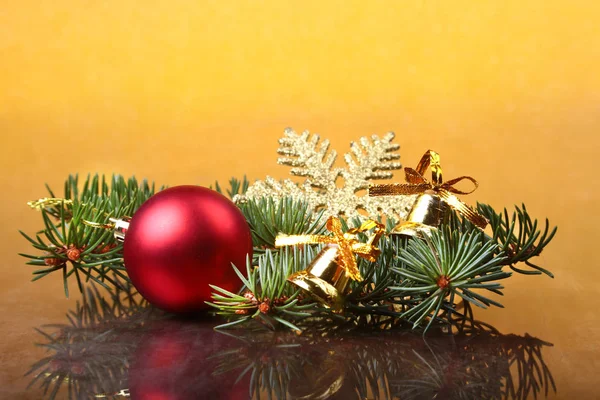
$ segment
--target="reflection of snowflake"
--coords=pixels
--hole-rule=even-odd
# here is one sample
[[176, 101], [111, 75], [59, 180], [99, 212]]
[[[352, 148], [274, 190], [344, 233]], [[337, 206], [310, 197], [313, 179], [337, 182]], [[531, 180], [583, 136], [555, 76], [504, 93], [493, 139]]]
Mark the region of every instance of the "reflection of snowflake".
[[[332, 168], [338, 154], [333, 150], [328, 153], [329, 141], [324, 139], [319, 145], [320, 137], [314, 133], [311, 137], [308, 131], [298, 134], [289, 127], [279, 141], [280, 145], [278, 153], [284, 156], [278, 159], [279, 164], [291, 166], [292, 175], [307, 177], [300, 185], [288, 179], [281, 182], [269, 177], [262, 181], [257, 181], [251, 185], [245, 195], [236, 197], [236, 202], [251, 198], [270, 197], [278, 198], [289, 197], [306, 200], [314, 209], [325, 209], [325, 217], [332, 215], [343, 215], [349, 218], [362, 215], [357, 211], [364, 210], [369, 217], [375, 218], [382, 213], [390, 216], [395, 214], [401, 218], [405, 218], [414, 201], [414, 196], [397, 196], [369, 197], [366, 193], [370, 179], [390, 179], [394, 175], [389, 171], [401, 169], [401, 164], [397, 161], [401, 156], [395, 152], [400, 148], [398, 144], [391, 143], [394, 137], [393, 133], [388, 133], [381, 139], [374, 134], [370, 140], [364, 137], [360, 139], [359, 143], [351, 142], [351, 152], [343, 155], [348, 168]], [[344, 186], [337, 186], [337, 180], [340, 176], [344, 179]], [[362, 196], [356, 195], [360, 190], [366, 191]]]

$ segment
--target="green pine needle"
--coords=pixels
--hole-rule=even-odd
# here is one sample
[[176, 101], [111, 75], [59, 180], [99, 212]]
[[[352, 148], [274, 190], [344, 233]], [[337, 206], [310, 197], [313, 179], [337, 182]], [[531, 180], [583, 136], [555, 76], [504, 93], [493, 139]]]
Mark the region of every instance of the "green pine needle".
[[293, 273], [306, 269], [308, 265], [316, 253], [311, 249], [287, 248], [277, 252], [267, 250], [258, 259], [258, 266], [252, 266], [250, 260], [247, 261], [247, 276], [243, 275], [236, 267], [232, 266], [240, 279], [243, 295], [232, 293], [213, 285], [213, 301], [206, 303], [218, 310], [218, 314], [225, 316], [231, 321], [216, 328], [221, 329], [235, 325], [252, 319], [261, 322], [268, 327], [273, 329], [280, 325], [295, 330], [301, 330], [293, 322], [307, 318], [311, 315], [310, 310], [315, 309], [316, 305], [310, 300], [299, 300], [300, 290], [286, 280]]
[[[109, 217], [131, 216], [154, 192], [154, 185], [150, 185], [145, 181], [140, 183], [134, 178], [126, 179], [116, 175], [109, 179], [95, 175], [86, 179], [80, 186], [78, 176], [69, 176], [65, 183], [64, 199], [69, 201], [46, 207], [40, 210], [44, 228], [34, 239], [25, 233], [19, 232], [41, 253], [34, 255], [22, 255], [30, 260], [28, 264], [49, 267], [45, 269], [35, 271], [33, 280], [37, 280], [55, 271], [62, 270], [65, 295], [69, 295], [68, 279], [74, 275], [77, 280], [77, 288], [82, 291], [81, 275], [108, 288], [119, 284], [109, 276], [112, 272], [124, 279], [128, 278], [123, 272], [122, 245], [113, 238], [112, 232], [91, 227], [84, 221], [106, 223]], [[55, 197], [54, 192], [47, 186], [50, 196]]]
[[446, 226], [433, 232], [430, 238], [426, 236], [423, 240], [416, 239], [411, 241], [406, 248], [399, 252], [400, 265], [391, 269], [402, 277], [399, 285], [390, 287], [396, 296], [403, 297], [407, 296], [419, 300], [418, 304], [414, 305], [400, 316], [411, 321], [415, 327], [427, 319], [426, 331], [437, 318], [439, 311], [455, 306], [447, 301], [454, 295], [483, 308], [493, 305], [503, 307], [499, 303], [480, 294], [480, 290], [501, 294], [503, 287], [497, 281], [510, 277], [510, 273], [502, 271], [502, 263], [505, 258], [497, 255], [497, 245], [489, 241], [482, 241], [482, 233], [476, 230], [468, 233], [461, 233]]
[[[539, 256], [554, 237], [557, 231], [557, 227], [552, 227], [546, 218], [543, 229], [539, 228], [541, 225], [538, 221], [531, 218], [525, 205], [516, 206], [511, 216], [505, 208], [502, 213], [498, 213], [489, 205], [478, 203], [477, 211], [488, 219], [493, 233], [491, 237], [487, 236], [485, 240], [491, 240], [498, 245], [497, 252], [503, 254], [506, 258], [503, 263], [519, 274], [536, 275], [544, 274], [553, 278], [554, 276], [551, 272], [535, 264], [530, 260], [534, 257]], [[467, 220], [458, 218], [454, 213], [450, 225], [455, 229], [460, 229], [464, 232], [474, 229], [473, 225]], [[523, 263], [532, 269], [524, 269], [514, 266], [518, 263]]]
[[290, 235], [303, 234], [324, 234], [326, 220], [322, 216], [324, 212], [315, 212], [310, 209], [308, 203], [300, 200], [296, 200], [292, 198], [284, 198], [277, 200], [270, 198], [261, 198], [248, 200], [238, 205], [249, 223], [252, 232], [253, 242], [255, 247], [267, 247], [271, 249], [275, 247], [275, 239], [278, 234], [282, 233]]

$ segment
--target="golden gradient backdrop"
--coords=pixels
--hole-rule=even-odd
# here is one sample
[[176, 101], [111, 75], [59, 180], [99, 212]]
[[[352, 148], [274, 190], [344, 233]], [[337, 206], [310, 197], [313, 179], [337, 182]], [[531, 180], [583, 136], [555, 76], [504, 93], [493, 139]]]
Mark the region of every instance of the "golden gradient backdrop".
[[40, 355], [33, 347], [33, 326], [59, 321], [78, 296], [65, 300], [59, 275], [30, 284], [30, 269], [15, 253], [30, 250], [16, 230], [31, 232], [40, 227], [40, 217], [25, 206], [25, 201], [45, 195], [44, 182], [59, 190], [68, 173], [117, 173], [151, 179], [160, 184], [206, 184], [245, 174], [252, 179], [287, 176], [288, 169], [276, 165], [277, 140], [286, 126], [321, 133], [341, 155], [360, 136], [396, 131], [404, 166], [414, 166], [428, 147], [440, 152], [446, 176], [472, 175], [480, 181], [480, 189], [463, 200], [487, 202], [499, 208], [524, 201], [534, 216], [546, 217], [559, 226], [558, 236], [539, 261], [556, 274], [556, 279], [519, 276], [507, 282], [505, 308], [478, 314], [504, 332], [529, 333], [556, 344], [547, 356], [561, 394], [588, 399], [599, 366], [598, 281], [598, 180], [596, 171], [600, 126], [600, 5], [597, 1], [505, 0], [302, 1], [80, 0], [1, 0], [0, 5], [0, 130], [2, 137], [1, 177], [2, 201], [1, 342], [0, 395], [23, 391], [25, 369]]

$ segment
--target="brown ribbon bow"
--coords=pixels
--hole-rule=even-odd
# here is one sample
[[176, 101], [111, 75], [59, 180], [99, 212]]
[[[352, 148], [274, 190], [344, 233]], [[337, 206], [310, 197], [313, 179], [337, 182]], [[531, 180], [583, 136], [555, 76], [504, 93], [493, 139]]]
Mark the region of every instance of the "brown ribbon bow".
[[[423, 156], [417, 166], [416, 170], [409, 167], [405, 168], [405, 178], [408, 183], [402, 184], [385, 184], [371, 185], [369, 188], [369, 196], [404, 195], [422, 194], [428, 191], [432, 191], [454, 209], [480, 229], [484, 229], [488, 222], [486, 218], [479, 214], [470, 207], [461, 201], [455, 194], [468, 194], [477, 189], [478, 183], [475, 179], [469, 176], [463, 176], [449, 180], [444, 182], [442, 178], [442, 171], [439, 154], [429, 149]], [[469, 180], [474, 184], [474, 188], [469, 191], [460, 191], [453, 186], [463, 180]], [[429, 166], [431, 168], [432, 176], [431, 183], [423, 176]]]
[[[375, 246], [385, 231], [383, 225], [373, 220], [367, 220], [358, 228], [352, 228], [343, 234], [341, 222], [338, 218], [331, 216], [327, 221], [326, 226], [329, 231], [333, 233], [333, 236], [317, 235], [290, 235], [280, 234], [276, 237], [275, 246], [277, 247], [300, 244], [314, 244], [319, 243], [339, 245], [339, 264], [345, 269], [346, 273], [351, 279], [360, 281], [362, 278], [356, 262], [355, 254], [372, 262], [376, 260], [381, 251]], [[374, 231], [367, 243], [358, 242], [357, 234], [374, 228]]]

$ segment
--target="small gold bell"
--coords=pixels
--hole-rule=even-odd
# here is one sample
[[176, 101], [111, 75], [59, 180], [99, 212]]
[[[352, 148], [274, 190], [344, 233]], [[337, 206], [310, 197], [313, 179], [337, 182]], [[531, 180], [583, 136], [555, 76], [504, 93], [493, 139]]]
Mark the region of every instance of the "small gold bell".
[[288, 281], [303, 289], [325, 306], [334, 310], [342, 310], [345, 296], [349, 287], [350, 279], [345, 270], [338, 262], [339, 252], [339, 246], [336, 244], [327, 244], [315, 258], [306, 270], [298, 272], [288, 277]]
[[436, 194], [432, 193], [424, 193], [419, 195], [408, 216], [406, 221], [401, 223], [394, 228], [390, 233], [391, 234], [410, 236], [422, 236], [423, 234], [430, 235], [432, 230], [442, 225], [442, 223], [447, 222], [450, 210], [450, 206]]

